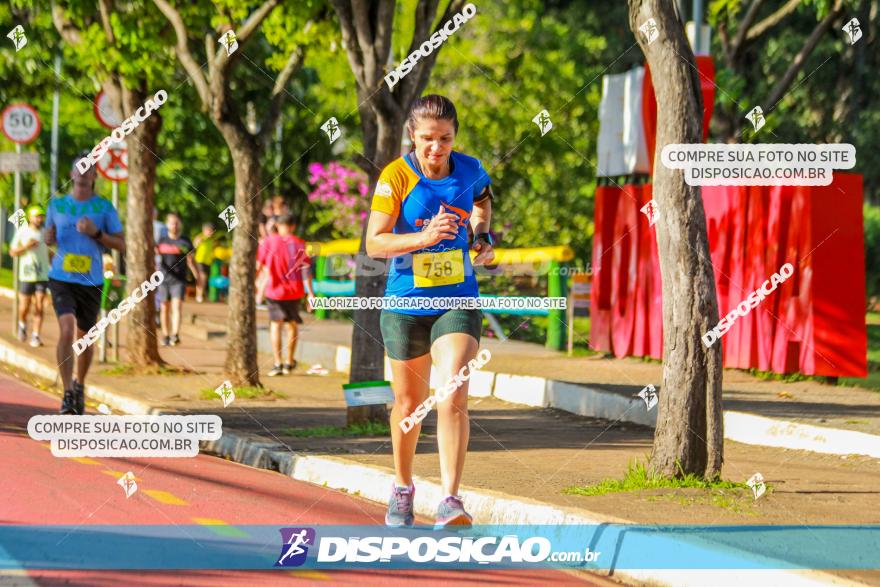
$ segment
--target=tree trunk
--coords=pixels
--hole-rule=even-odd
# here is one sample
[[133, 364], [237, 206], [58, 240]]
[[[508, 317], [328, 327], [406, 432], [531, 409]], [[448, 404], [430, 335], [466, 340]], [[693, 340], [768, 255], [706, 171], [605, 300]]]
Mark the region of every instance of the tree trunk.
[[[350, 372], [350, 382], [384, 380], [384, 345], [379, 322], [380, 310], [355, 310], [354, 315], [354, 327], [352, 335], [352, 354]], [[376, 116], [363, 123], [365, 151], [373, 155], [372, 161], [364, 161], [364, 170], [368, 173], [370, 187], [375, 186], [382, 169], [399, 156], [403, 129], [403, 121], [394, 117]], [[365, 221], [361, 237], [357, 262], [356, 285], [356, 297], [380, 297], [384, 295], [387, 267], [387, 262], [382, 259], [373, 259], [366, 256], [365, 241], [366, 225]], [[388, 422], [388, 413], [384, 405], [348, 407], [347, 420], [348, 425], [369, 421]]]
[[[233, 128], [233, 124], [217, 122], [230, 150], [235, 174], [235, 190], [234, 205], [239, 224], [232, 232], [232, 246], [233, 252], [229, 268], [230, 285], [229, 290], [227, 336], [226, 375], [234, 385], [261, 386], [257, 354], [255, 284], [260, 199], [258, 195], [261, 189], [260, 146], [243, 128]], [[223, 203], [218, 215], [227, 204]]]
[[[714, 326], [718, 319], [717, 300], [700, 188], [687, 185], [682, 171], [667, 169], [661, 163], [661, 150], [669, 143], [702, 143], [702, 100], [694, 56], [671, 0], [630, 0], [630, 24], [646, 57], [655, 87], [658, 115], [652, 192], [660, 215], [656, 227], [663, 288], [664, 370], [662, 390], [650, 467], [659, 474], [670, 478], [690, 474], [714, 478], [720, 474], [723, 455], [723, 437], [721, 403], [722, 364], [720, 343], [708, 349], [701, 343], [701, 335]], [[637, 27], [652, 17], [657, 21], [659, 37], [648, 45]]]
[[[155, 205], [155, 188], [157, 139], [162, 123], [160, 111], [154, 110], [150, 116], [136, 127], [127, 141], [129, 175], [126, 208], [126, 290], [130, 292], [148, 279], [155, 271], [155, 247], [152, 222]], [[156, 332], [155, 290], [140, 303], [133, 306], [128, 319], [126, 349], [129, 362], [138, 367], [160, 366], [164, 364], [158, 352]], [[124, 117], [130, 116], [151, 96], [142, 90], [123, 89]]]

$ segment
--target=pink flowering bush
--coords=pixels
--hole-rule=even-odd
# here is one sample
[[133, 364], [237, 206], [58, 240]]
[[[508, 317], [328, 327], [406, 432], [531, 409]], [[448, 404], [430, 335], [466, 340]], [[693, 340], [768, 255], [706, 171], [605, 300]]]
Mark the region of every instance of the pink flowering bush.
[[315, 188], [308, 196], [309, 201], [315, 206], [316, 217], [319, 226], [329, 228], [332, 238], [359, 238], [361, 234], [361, 227], [368, 214], [369, 206], [367, 178], [362, 171], [353, 169], [337, 162], [333, 161], [326, 164], [313, 163], [308, 166], [309, 175], [308, 182]]

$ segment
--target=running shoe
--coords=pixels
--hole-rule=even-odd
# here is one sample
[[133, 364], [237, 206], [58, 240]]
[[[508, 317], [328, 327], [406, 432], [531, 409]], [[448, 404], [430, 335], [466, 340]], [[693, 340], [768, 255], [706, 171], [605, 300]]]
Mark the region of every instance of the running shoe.
[[84, 385], [75, 380], [74, 379], [73, 385], [75, 396], [75, 405], [78, 415], [85, 415], [85, 406], [84, 389]]
[[449, 496], [440, 503], [435, 522], [434, 529], [438, 530], [453, 526], [467, 528], [471, 527], [472, 523], [472, 518], [465, 510], [462, 501], [458, 498], [454, 496]]
[[169, 341], [170, 346], [175, 346], [179, 344], [180, 344], [180, 337], [177, 335], [173, 335], [175, 336], [170, 337], [170, 343]]
[[293, 364], [284, 364], [282, 367], [282, 371], [284, 375], [288, 375], [291, 372], [296, 368], [297, 362], [295, 361], [294, 360]]
[[277, 376], [285, 373], [284, 372], [282, 365], [277, 364], [275, 365], [274, 365], [272, 370], [269, 371], [267, 375], [271, 377]]
[[66, 390], [64, 393], [60, 413], [62, 415], [77, 415], [76, 402], [76, 395], [74, 390]]
[[42, 347], [44, 345], [38, 335], [34, 334], [33, 334], [31, 339], [29, 343], [30, 346], [34, 348]]
[[414, 496], [415, 490], [414, 486], [410, 487], [399, 487], [393, 482], [391, 496], [389, 500], [388, 510], [385, 517], [386, 526], [393, 527], [411, 527], [414, 523]]
[[26, 325], [20, 321], [18, 324], [18, 339], [22, 342], [26, 342], [27, 338], [27, 332]]
[[170, 342], [171, 338], [167, 336], [166, 336], [162, 338], [161, 346], [165, 347], [170, 346]]

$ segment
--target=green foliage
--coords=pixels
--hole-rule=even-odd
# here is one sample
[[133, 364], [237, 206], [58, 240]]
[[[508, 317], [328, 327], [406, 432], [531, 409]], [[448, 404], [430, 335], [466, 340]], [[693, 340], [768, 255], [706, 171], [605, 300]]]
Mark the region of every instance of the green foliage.
[[644, 463], [633, 460], [629, 464], [627, 472], [622, 480], [618, 479], [606, 479], [595, 485], [581, 486], [572, 486], [563, 490], [563, 494], [590, 496], [603, 495], [609, 493], [637, 491], [652, 489], [677, 488], [716, 489], [740, 489], [749, 490], [748, 485], [744, 483], [725, 481], [719, 479], [709, 480], [690, 474], [677, 478], [670, 478], [662, 477], [652, 470]]
[[386, 436], [390, 434], [390, 428], [388, 424], [371, 421], [370, 422], [354, 424], [350, 426], [342, 427], [324, 426], [308, 428], [290, 428], [284, 429], [282, 433], [287, 436], [302, 437], [342, 437], [365, 436]]
[[[425, 91], [448, 95], [457, 105], [461, 126], [456, 149], [482, 160], [495, 185], [493, 228], [500, 235], [499, 246], [521, 247], [567, 243], [583, 264], [590, 257], [599, 107], [603, 74], [623, 72], [644, 61], [629, 29], [626, 3], [606, 3], [600, 8], [584, 0], [561, 1], [515, 0], [478, 5], [478, 13], [438, 49], [436, 65]], [[93, 2], [69, 0], [58, 3], [87, 39], [81, 50], [63, 43], [52, 22], [48, 0], [15, 0], [0, 7], [0, 22], [24, 24], [30, 43], [17, 54], [8, 42], [0, 43], [0, 102], [27, 101], [36, 106], [44, 124], [40, 138], [26, 149], [40, 152], [42, 171], [24, 176], [24, 202], [45, 201], [49, 186], [49, 156], [54, 52], [63, 49], [60, 124], [60, 187], [65, 191], [71, 156], [110, 134], [93, 116], [91, 102], [99, 88], [98, 81], [111, 69], [145, 81], [152, 92], [164, 88], [170, 96], [159, 112], [164, 120], [157, 150], [157, 209], [182, 213], [186, 232], [193, 233], [203, 221], [219, 222], [216, 214], [234, 199], [233, 165], [225, 142], [201, 108], [197, 94], [173, 54], [174, 33], [150, 0], [118, 0], [110, 17], [118, 48], [109, 49]], [[230, 86], [233, 102], [242, 110], [251, 102], [259, 118], [266, 110], [273, 80], [295, 46], [306, 49], [306, 63], [290, 83], [281, 121], [282, 139], [271, 139], [263, 158], [263, 184], [257, 198], [280, 194], [288, 198], [306, 239], [321, 240], [337, 236], [322, 209], [309, 203], [308, 165], [336, 160], [351, 164], [363, 149], [358, 107], [364, 97], [358, 97], [333, 10], [322, 0], [305, 0], [278, 6], [255, 35], [237, 50], [238, 67]], [[852, 49], [841, 46], [840, 30], [825, 35], [790, 91], [767, 117], [767, 124], [756, 137], [745, 122], [742, 141], [825, 142], [842, 128], [833, 114]], [[712, 34], [717, 71], [716, 114], [712, 138], [719, 138], [718, 118], [726, 113], [741, 119], [754, 103], [760, 105], [830, 3], [826, 0], [807, 1], [767, 34], [744, 49], [744, 68], [725, 68], [718, 34]], [[219, 0], [212, 3], [176, 3], [192, 33], [190, 47], [200, 64], [206, 61], [204, 37], [217, 39], [227, 27], [238, 28], [261, 1]], [[858, 171], [865, 174], [866, 199], [876, 201], [880, 192], [880, 150], [872, 146], [880, 134], [880, 108], [863, 108], [844, 134], [858, 148]], [[865, 221], [869, 295], [880, 295], [880, 219], [876, 208], [866, 208]], [[397, 63], [408, 54], [416, 0], [402, 0], [396, 4], [392, 61]], [[712, 0], [705, 9], [713, 28], [725, 23], [732, 37], [748, 5], [740, 0]], [[343, 136], [331, 146], [319, 126], [333, 115], [339, 121]], [[546, 108], [554, 127], [542, 138], [532, 118]], [[12, 204], [12, 175], [0, 175], [0, 204]], [[501, 278], [486, 278], [484, 290], [500, 292], [510, 287]], [[866, 98], [880, 93], [875, 76], [859, 90]], [[109, 197], [111, 184], [99, 178], [98, 192]], [[13, 145], [0, 136], [0, 151], [12, 150]], [[758, 18], [767, 16], [775, 8], [766, 2]], [[870, 72], [877, 58], [868, 54], [865, 69]], [[124, 208], [127, 186], [123, 182], [119, 187]], [[440, 15], [448, 2], [439, 2]]]
[[880, 305], [880, 206], [873, 206], [865, 204], [864, 209], [864, 235], [866, 270], [866, 294], [869, 301], [873, 298], [878, 298], [876, 303]]
[[[461, 125], [456, 149], [480, 159], [492, 178], [498, 198], [493, 204], [493, 230], [502, 233], [499, 246], [514, 247], [570, 244], [580, 259], [587, 259], [593, 229], [592, 218], [599, 99], [601, 94], [601, 74], [623, 72], [642, 59], [626, 23], [626, 3], [616, 3], [606, 10], [585, 10], [581, 3], [570, 3], [566, 9], [545, 11], [539, 2], [528, 0], [480, 5], [477, 14], [443, 45], [426, 91], [445, 94], [455, 102]], [[531, 119], [543, 109], [548, 110], [554, 127], [543, 138]]]

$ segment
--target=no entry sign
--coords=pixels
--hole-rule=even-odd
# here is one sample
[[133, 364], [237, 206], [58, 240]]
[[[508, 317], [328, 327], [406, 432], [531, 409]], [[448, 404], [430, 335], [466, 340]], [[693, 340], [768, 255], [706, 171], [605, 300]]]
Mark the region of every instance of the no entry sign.
[[41, 127], [41, 123], [38, 115], [35, 109], [28, 104], [18, 103], [7, 106], [2, 113], [2, 131], [7, 138], [12, 141], [19, 144], [27, 144], [33, 142], [39, 134]]
[[118, 182], [123, 182], [128, 180], [128, 169], [127, 150], [125, 140], [110, 146], [106, 153], [98, 162], [96, 166], [99, 173], [105, 178], [111, 181]]

